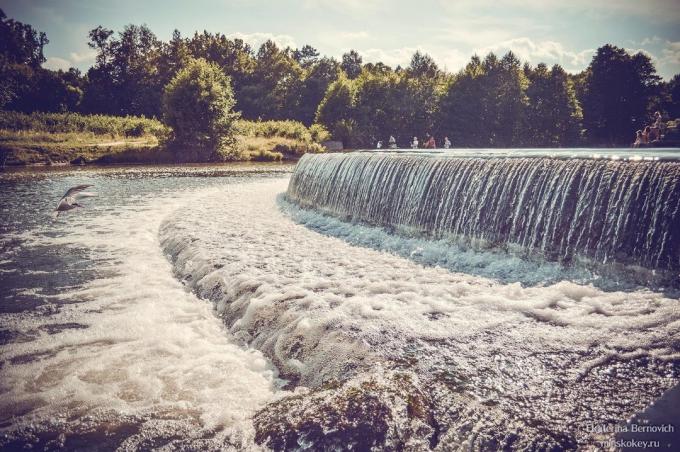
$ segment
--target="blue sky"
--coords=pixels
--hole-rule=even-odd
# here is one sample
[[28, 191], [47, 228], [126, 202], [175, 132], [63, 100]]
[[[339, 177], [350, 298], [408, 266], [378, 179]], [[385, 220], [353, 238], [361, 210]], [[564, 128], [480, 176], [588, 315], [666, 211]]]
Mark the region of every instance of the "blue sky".
[[625, 0], [613, 1], [561, 0], [448, 0], [391, 1], [385, 0], [288, 0], [272, 1], [250, 0], [134, 0], [0, 0], [0, 6], [8, 16], [47, 32], [50, 43], [46, 48], [47, 66], [53, 68], [78, 67], [85, 70], [93, 63], [94, 54], [87, 46], [87, 31], [99, 25], [119, 31], [126, 24], [147, 24], [159, 38], [167, 40], [176, 27], [185, 36], [204, 30], [240, 37], [256, 46], [269, 37], [282, 45], [299, 46], [310, 44], [326, 55], [338, 57], [349, 49], [356, 49], [368, 61], [381, 61], [393, 66], [407, 64], [415, 50], [428, 52], [439, 65], [456, 72], [476, 53], [482, 55], [491, 50], [501, 54], [511, 48], [524, 61], [558, 63], [571, 73], [587, 67], [595, 49], [605, 43], [611, 43], [635, 51], [644, 51], [652, 57], [660, 74], [667, 79], [680, 71], [680, 0]]

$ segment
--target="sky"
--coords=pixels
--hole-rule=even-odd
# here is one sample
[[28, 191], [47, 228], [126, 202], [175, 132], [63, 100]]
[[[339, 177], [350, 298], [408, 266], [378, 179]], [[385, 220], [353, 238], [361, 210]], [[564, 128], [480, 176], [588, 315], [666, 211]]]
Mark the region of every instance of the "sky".
[[606, 43], [646, 53], [652, 58], [660, 75], [667, 79], [680, 72], [680, 0], [628, 0], [608, 1], [586, 0], [428, 0], [406, 1], [371, 0], [190, 0], [0, 0], [0, 6], [9, 17], [31, 25], [47, 34], [50, 41], [45, 50], [47, 61], [45, 66], [54, 69], [65, 69], [72, 66], [85, 70], [93, 64], [95, 54], [87, 45], [87, 32], [99, 25], [119, 32], [126, 24], [147, 24], [160, 39], [168, 40], [175, 28], [188, 37], [196, 31], [219, 32], [231, 37], [239, 37], [256, 47], [269, 38], [283, 46], [299, 47], [308, 43], [325, 55], [338, 58], [349, 49], [356, 49], [367, 63], [380, 61], [392, 66], [408, 64], [413, 53], [417, 50], [430, 54], [439, 66], [453, 72], [462, 68], [474, 53], [484, 57], [490, 50], [500, 55], [512, 49], [522, 60], [532, 63], [561, 64], [567, 71], [578, 72], [588, 65], [596, 49]]

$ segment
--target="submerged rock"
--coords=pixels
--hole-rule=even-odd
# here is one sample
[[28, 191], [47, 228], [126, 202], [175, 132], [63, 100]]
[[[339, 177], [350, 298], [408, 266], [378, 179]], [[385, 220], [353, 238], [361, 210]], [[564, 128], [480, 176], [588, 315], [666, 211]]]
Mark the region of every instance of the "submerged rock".
[[438, 442], [438, 429], [431, 411], [429, 399], [414, 385], [412, 377], [406, 374], [399, 373], [388, 375], [377, 375], [340, 384], [332, 384], [310, 392], [285, 398], [269, 405], [255, 415], [254, 421], [256, 429], [256, 442], [276, 450], [367, 450], [371, 449], [400, 450], [420, 450], [432, 448]]

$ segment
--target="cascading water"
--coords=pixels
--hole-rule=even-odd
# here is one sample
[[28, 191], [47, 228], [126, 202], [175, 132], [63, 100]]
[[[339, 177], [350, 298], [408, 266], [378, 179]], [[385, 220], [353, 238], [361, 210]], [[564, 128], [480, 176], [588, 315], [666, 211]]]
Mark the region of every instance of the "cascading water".
[[503, 247], [518, 248], [528, 254], [568, 263], [576, 259], [603, 264], [613, 263], [664, 271], [672, 278], [680, 268], [680, 163], [673, 161], [635, 161], [533, 157], [527, 158], [487, 158], [446, 155], [381, 153], [354, 153], [306, 156], [300, 160], [288, 187], [287, 198], [303, 207], [311, 207], [332, 215], [436, 238], [471, 241], [482, 247]]
[[[76, 449], [96, 441], [103, 449], [308, 450], [539, 450], [606, 449], [616, 430], [637, 413], [663, 406], [660, 396], [680, 383], [680, 311], [676, 292], [643, 287], [606, 290], [579, 280], [583, 268], [565, 274], [561, 264], [461, 246], [429, 237], [448, 234], [441, 209], [452, 209], [454, 204], [412, 204], [417, 210], [406, 210], [421, 177], [430, 192], [440, 183], [439, 203], [455, 192], [441, 168], [451, 158], [428, 155], [410, 169], [396, 164], [413, 156], [331, 156], [303, 159], [292, 187], [302, 182], [303, 169], [326, 160], [342, 164], [343, 177], [354, 175], [385, 189], [384, 198], [404, 218], [416, 219], [427, 209], [435, 211], [431, 225], [385, 217], [387, 210], [366, 190], [356, 193], [375, 216], [372, 222], [425, 232], [426, 236], [404, 237], [385, 228], [349, 222], [284, 201], [289, 169], [280, 166], [56, 169], [1, 174], [0, 185], [6, 195], [5, 216], [0, 219], [0, 348], [0, 449]], [[57, 198], [70, 186], [85, 182], [95, 185], [101, 195], [85, 209], [54, 222], [46, 220]], [[349, 196], [338, 171], [327, 171], [334, 181], [309, 185], [309, 193], [335, 186], [328, 196]], [[470, 237], [492, 241], [490, 229], [466, 227]], [[436, 161], [438, 179], [421, 167]], [[489, 197], [487, 207], [500, 211], [501, 200]], [[522, 201], [538, 190], [550, 191], [541, 185], [530, 186]], [[320, 209], [344, 217], [352, 214], [326, 208]], [[365, 163], [380, 160], [380, 173]], [[501, 181], [504, 167], [498, 166], [495, 181]], [[387, 181], [387, 188], [378, 184], [378, 174]], [[516, 173], [515, 186], [526, 177]]]

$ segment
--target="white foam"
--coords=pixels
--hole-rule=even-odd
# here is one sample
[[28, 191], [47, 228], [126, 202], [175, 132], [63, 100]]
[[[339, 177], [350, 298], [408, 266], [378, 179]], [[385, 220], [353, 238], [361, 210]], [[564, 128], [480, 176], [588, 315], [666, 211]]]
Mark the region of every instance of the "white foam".
[[[286, 372], [295, 373], [308, 384], [317, 384], [342, 369], [342, 360], [401, 353], [411, 340], [442, 340], [462, 342], [486, 332], [503, 335], [515, 349], [532, 337], [529, 348], [588, 354], [617, 354], [623, 358], [633, 349], [644, 355], [669, 360], [679, 359], [674, 346], [679, 340], [680, 310], [677, 300], [646, 289], [606, 292], [595, 287], [566, 280], [544, 286], [524, 287], [518, 283], [507, 284], [483, 277], [451, 272], [439, 267], [428, 268], [388, 252], [352, 246], [345, 241], [319, 234], [290, 220], [277, 207], [275, 196], [286, 188], [285, 182], [269, 182], [245, 187], [231, 187], [207, 197], [168, 222], [162, 229], [164, 247], [175, 256], [178, 270], [199, 293], [220, 301], [219, 308], [232, 323], [231, 331], [275, 358]], [[362, 241], [370, 231], [362, 226], [345, 224], [344, 239]], [[412, 240], [389, 235], [396, 245], [388, 244], [387, 249], [413, 248]], [[553, 272], [560, 267], [550, 265], [530, 269], [536, 272]], [[480, 344], [475, 354], [494, 353]], [[292, 354], [297, 361], [292, 365], [288, 359]], [[334, 219], [325, 226], [335, 228]], [[327, 344], [337, 340], [336, 349]]]
[[[275, 370], [260, 352], [236, 345], [210, 304], [189, 293], [173, 275], [172, 267], [160, 250], [157, 231], [162, 219], [170, 212], [194, 201], [202, 193], [191, 192], [138, 199], [134, 205], [92, 207], [94, 211], [68, 217], [42, 231], [25, 234], [26, 246], [45, 244], [87, 249], [98, 264], [99, 277], [82, 287], [61, 293], [60, 298], [75, 302], [54, 307], [50, 316], [42, 316], [45, 307], [22, 316], [3, 315], [3, 325], [34, 339], [3, 348], [1, 357], [5, 364], [0, 371], [0, 420], [10, 423], [5, 432], [36, 425], [45, 426], [55, 421], [64, 422], [63, 431], [87, 430], [92, 422], [105, 426], [133, 416], [141, 426], [140, 439], [150, 430], [165, 429], [173, 432], [180, 425], [191, 425], [187, 437], [205, 435], [235, 444], [251, 443], [252, 429], [249, 419], [251, 414], [274, 396], [278, 384]], [[44, 326], [79, 323], [87, 328], [66, 328], [54, 334], [45, 333]], [[55, 238], [43, 233], [51, 228], [65, 228], [66, 232]], [[133, 434], [127, 442], [136, 443]]]

